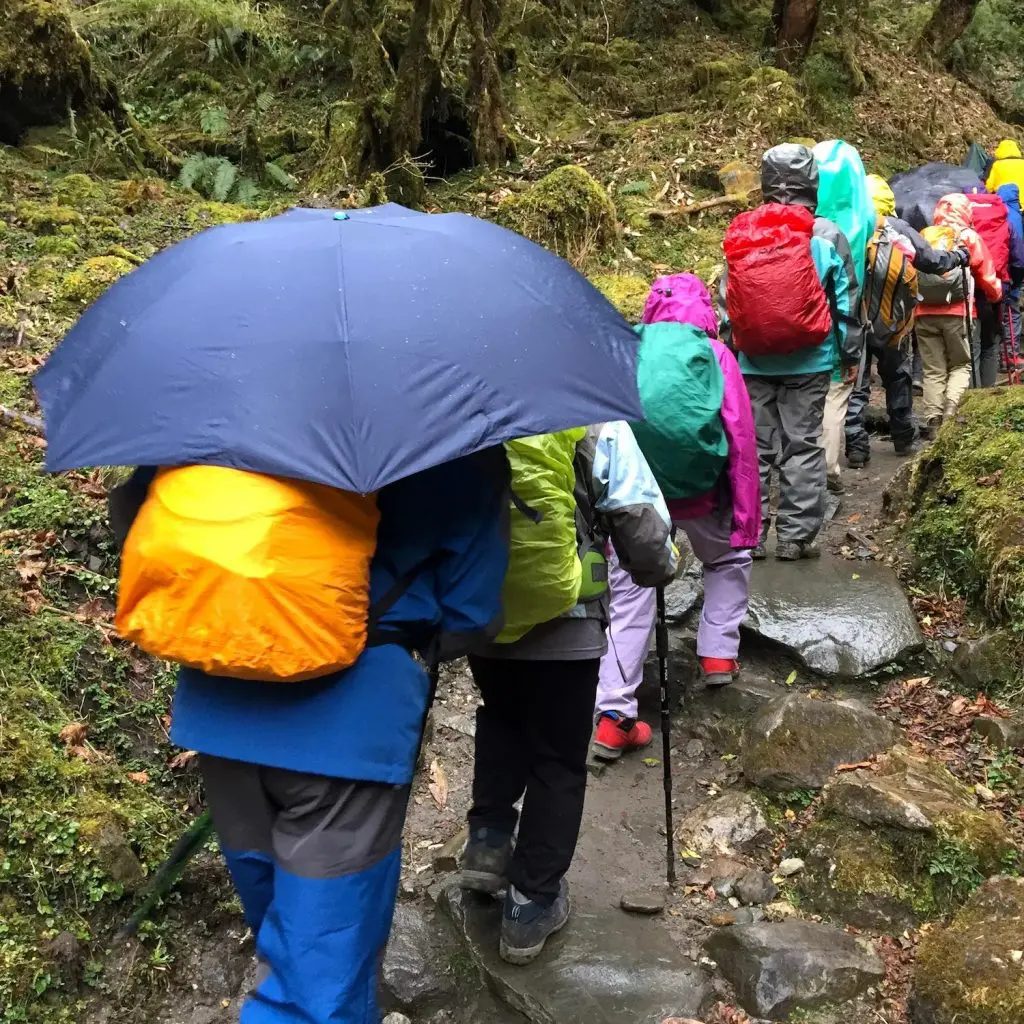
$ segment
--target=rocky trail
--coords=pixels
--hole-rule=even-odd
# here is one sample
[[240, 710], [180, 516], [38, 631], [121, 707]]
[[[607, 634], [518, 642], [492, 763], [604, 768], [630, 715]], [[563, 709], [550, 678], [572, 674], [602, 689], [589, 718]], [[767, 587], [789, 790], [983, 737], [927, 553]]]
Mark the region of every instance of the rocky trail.
[[[509, 1024], [744, 1023], [765, 1020], [841, 1024], [953, 1022], [964, 1005], [1011, 1014], [969, 1019], [1018, 1021], [1024, 984], [1020, 925], [1024, 882], [998, 875], [1015, 871], [1021, 833], [1020, 760], [1007, 749], [1020, 727], [987, 701], [957, 695], [943, 663], [949, 648], [923, 635], [900, 582], [886, 562], [879, 496], [902, 461], [878, 438], [869, 470], [846, 474], [846, 492], [830, 523], [821, 562], [756, 564], [742, 680], [720, 693], [694, 692], [693, 615], [699, 604], [699, 581], [687, 575], [672, 588], [673, 776], [679, 882], [671, 891], [665, 884], [665, 832], [660, 747], [610, 765], [593, 763], [583, 831], [570, 877], [575, 916], [534, 965], [509, 967], [497, 957], [498, 902], [461, 891], [456, 883], [471, 776], [476, 697], [467, 672], [456, 666], [445, 674], [431, 719], [407, 829], [401, 897], [381, 975], [387, 1024]], [[238, 928], [210, 935], [194, 951], [192, 996], [172, 995], [160, 1024], [227, 1024], [254, 976], [250, 939]], [[656, 727], [659, 716], [655, 665], [641, 692], [641, 714]]]

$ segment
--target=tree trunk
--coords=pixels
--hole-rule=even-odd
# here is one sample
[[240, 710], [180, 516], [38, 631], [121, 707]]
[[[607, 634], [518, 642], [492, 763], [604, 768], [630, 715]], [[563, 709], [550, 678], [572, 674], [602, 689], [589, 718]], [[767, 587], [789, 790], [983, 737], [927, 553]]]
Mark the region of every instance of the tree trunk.
[[960, 39], [971, 23], [980, 0], [940, 0], [921, 36], [920, 45], [922, 50], [943, 59], [955, 42]]
[[478, 161], [495, 168], [507, 158], [511, 148], [511, 143], [505, 131], [505, 110], [500, 72], [493, 40], [501, 23], [503, 0], [466, 0], [466, 18], [472, 35], [468, 95], [472, 121], [474, 150]]
[[392, 73], [385, 50], [377, 34], [376, 25], [382, 15], [377, 0], [352, 0], [346, 7], [346, 26], [351, 35], [353, 92], [361, 97], [360, 128], [355, 155], [355, 174], [360, 177], [389, 165], [389, 112], [385, 98]]
[[774, 0], [772, 19], [773, 46], [776, 52], [776, 63], [780, 68], [790, 71], [797, 69], [801, 66], [813, 42], [818, 23], [820, 8], [819, 0]]

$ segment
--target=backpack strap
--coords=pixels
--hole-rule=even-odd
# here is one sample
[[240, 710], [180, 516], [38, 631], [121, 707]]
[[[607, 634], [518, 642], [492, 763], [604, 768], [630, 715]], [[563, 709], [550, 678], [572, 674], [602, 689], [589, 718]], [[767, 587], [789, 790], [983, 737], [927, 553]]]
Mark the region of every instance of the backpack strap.
[[421, 625], [415, 627], [399, 624], [382, 628], [379, 621], [401, 598], [421, 574], [437, 567], [449, 552], [436, 550], [398, 575], [387, 590], [375, 601], [371, 603], [368, 613], [367, 647], [395, 643], [405, 646], [411, 650], [420, 647], [429, 637], [432, 627]]

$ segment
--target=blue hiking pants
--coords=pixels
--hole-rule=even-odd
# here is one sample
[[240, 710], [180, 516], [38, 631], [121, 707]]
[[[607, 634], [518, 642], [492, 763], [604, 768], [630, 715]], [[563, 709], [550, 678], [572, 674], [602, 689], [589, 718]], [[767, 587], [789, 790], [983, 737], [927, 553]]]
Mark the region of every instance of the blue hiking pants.
[[256, 937], [257, 954], [267, 970], [241, 1010], [240, 1024], [380, 1024], [377, 996], [378, 970], [390, 930], [400, 871], [401, 837], [410, 787], [318, 776], [203, 755], [200, 760], [208, 800], [227, 865], [242, 902], [245, 916]]

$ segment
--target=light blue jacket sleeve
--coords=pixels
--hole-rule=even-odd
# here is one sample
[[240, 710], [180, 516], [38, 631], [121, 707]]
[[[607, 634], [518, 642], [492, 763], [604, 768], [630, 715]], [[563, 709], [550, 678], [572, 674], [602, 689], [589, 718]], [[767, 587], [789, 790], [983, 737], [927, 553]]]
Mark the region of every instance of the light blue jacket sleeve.
[[671, 521], [664, 498], [649, 466], [627, 423], [619, 421], [590, 428], [588, 440], [592, 446], [592, 489], [596, 510], [606, 524], [620, 562], [639, 586], [658, 586], [673, 579], [678, 563], [678, 555], [671, 539]]
[[[830, 299], [830, 305], [833, 299], [840, 316], [834, 326], [832, 337], [841, 355], [845, 350], [849, 326], [841, 317], [853, 317], [851, 306], [853, 290], [844, 261], [834, 246], [829, 241], [817, 236], [811, 239], [812, 256], [822, 285]], [[848, 362], [844, 355], [842, 362]]]

